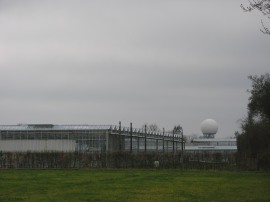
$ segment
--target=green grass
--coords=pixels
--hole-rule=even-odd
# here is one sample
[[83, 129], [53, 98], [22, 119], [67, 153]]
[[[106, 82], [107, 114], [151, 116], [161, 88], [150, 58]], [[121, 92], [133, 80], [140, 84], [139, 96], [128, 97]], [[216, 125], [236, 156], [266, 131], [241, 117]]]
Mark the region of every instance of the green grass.
[[147, 201], [163, 202], [170, 201], [247, 201], [270, 201], [270, 173], [258, 172], [235, 172], [213, 171], [192, 171], [170, 170], [0, 170], [0, 201], [58, 201], [118, 201], [136, 201], [140, 202]]

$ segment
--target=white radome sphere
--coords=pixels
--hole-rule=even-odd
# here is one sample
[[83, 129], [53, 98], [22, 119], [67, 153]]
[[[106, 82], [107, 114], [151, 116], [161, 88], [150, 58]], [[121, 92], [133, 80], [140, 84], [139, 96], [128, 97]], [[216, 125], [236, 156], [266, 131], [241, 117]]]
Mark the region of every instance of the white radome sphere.
[[218, 130], [218, 125], [216, 121], [212, 119], [205, 119], [201, 124], [201, 130], [203, 134], [216, 134]]

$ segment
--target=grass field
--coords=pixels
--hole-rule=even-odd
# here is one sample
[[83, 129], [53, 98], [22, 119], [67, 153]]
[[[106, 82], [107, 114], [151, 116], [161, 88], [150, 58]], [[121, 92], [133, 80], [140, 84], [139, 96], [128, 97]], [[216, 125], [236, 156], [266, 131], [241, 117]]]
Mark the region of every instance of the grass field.
[[235, 172], [213, 171], [192, 171], [170, 170], [0, 170], [0, 201], [65, 201], [139, 201], [137, 202], [146, 201], [173, 201], [257, 201], [270, 201], [270, 173], [256, 172]]

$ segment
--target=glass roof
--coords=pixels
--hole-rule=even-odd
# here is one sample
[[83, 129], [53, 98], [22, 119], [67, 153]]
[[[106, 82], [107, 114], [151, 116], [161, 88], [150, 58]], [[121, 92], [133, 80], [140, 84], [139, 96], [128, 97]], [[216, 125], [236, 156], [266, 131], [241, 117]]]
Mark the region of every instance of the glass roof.
[[19, 125], [0, 125], [0, 130], [40, 130], [109, 130], [113, 127], [109, 125], [61, 125], [43, 124], [21, 124]]
[[[60, 130], [110, 130], [117, 131], [119, 130], [119, 126], [113, 125], [63, 125], [43, 124], [20, 124], [16, 125], [0, 125], [0, 131], [36, 131], [45, 130], [49, 131]], [[154, 132], [150, 131], [147, 131], [147, 135], [152, 135], [163, 136], [163, 133]], [[130, 128], [128, 127], [123, 127], [122, 126], [121, 131], [125, 134], [130, 132]], [[138, 129], [133, 128], [132, 132], [137, 133], [144, 133], [144, 130]], [[174, 136], [170, 133], [165, 133], [164, 136], [167, 137], [171, 137]], [[180, 135], [176, 134], [175, 134], [174, 138], [180, 138]]]

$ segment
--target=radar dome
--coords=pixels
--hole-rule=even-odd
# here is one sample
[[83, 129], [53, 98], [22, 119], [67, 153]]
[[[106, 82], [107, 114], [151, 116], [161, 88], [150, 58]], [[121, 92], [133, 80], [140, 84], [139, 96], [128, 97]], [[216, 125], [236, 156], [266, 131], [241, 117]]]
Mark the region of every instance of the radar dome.
[[218, 129], [218, 125], [216, 121], [212, 119], [205, 119], [201, 124], [201, 130], [204, 135], [204, 137], [209, 138], [214, 138], [214, 135], [217, 133]]

